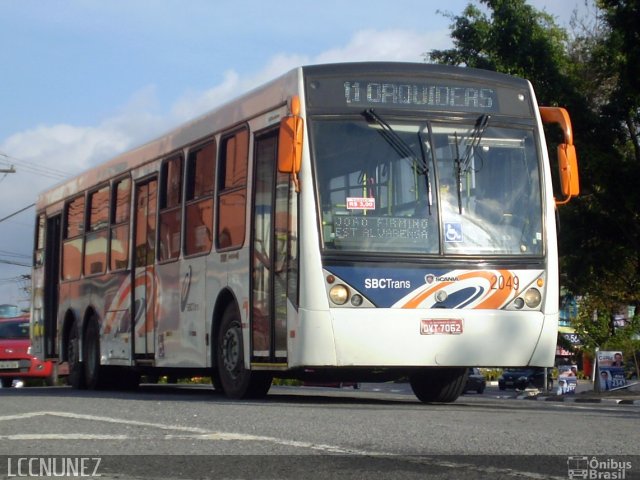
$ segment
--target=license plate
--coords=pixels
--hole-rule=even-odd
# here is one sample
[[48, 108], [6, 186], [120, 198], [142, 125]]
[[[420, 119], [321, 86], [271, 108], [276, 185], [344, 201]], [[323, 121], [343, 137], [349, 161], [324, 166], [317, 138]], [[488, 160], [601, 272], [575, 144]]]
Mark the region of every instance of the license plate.
[[19, 362], [17, 361], [0, 361], [0, 369], [18, 369], [19, 367]]
[[463, 319], [422, 319], [421, 324], [420, 333], [423, 335], [439, 335], [437, 334], [455, 335], [463, 333]]

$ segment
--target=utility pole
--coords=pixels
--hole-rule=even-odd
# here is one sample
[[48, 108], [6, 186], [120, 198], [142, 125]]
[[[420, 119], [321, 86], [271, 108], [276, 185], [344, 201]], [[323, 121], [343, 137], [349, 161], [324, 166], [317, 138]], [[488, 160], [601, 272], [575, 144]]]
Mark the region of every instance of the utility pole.
[[15, 173], [16, 171], [13, 165], [11, 165], [10, 168], [6, 169], [0, 169], [0, 173], [7, 173], [5, 174], [11, 173]]

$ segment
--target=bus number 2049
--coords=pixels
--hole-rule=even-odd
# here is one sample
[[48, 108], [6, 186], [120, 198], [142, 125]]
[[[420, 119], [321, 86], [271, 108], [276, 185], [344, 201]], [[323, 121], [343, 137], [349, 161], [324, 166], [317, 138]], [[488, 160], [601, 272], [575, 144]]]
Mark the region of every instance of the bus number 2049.
[[503, 290], [505, 289], [517, 291], [519, 290], [519, 277], [515, 275], [506, 275], [508, 276], [500, 275], [491, 275], [491, 290]]

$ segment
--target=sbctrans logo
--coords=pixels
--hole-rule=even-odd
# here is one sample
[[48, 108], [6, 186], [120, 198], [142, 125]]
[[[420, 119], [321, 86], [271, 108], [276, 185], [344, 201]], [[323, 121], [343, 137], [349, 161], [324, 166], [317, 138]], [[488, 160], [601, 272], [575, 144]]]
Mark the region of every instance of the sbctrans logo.
[[615, 480], [626, 480], [632, 468], [632, 462], [613, 458], [603, 458], [584, 456], [569, 456], [567, 460], [568, 474], [568, 479], [592, 479]]
[[390, 278], [365, 278], [365, 288], [370, 289], [407, 289], [411, 288], [411, 282], [408, 280], [398, 280]]
[[99, 470], [102, 460], [100, 457], [62, 457], [58, 456], [42, 457], [37, 456], [29, 457], [14, 457], [12, 456], [7, 458], [6, 473], [8, 478], [98, 478], [102, 476]]

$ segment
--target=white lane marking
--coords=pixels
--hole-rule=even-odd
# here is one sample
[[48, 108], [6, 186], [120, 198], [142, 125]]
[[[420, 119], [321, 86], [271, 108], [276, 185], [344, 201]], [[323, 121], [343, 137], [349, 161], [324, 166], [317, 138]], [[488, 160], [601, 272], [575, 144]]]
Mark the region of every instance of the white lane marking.
[[127, 435], [109, 434], [93, 434], [73, 433], [63, 434], [59, 433], [57, 434], [22, 434], [4, 435], [0, 436], [0, 440], [14, 440], [18, 441], [23, 440], [127, 440], [133, 438]]
[[[507, 468], [485, 467], [464, 463], [457, 463], [430, 458], [424, 458], [400, 455], [394, 453], [363, 450], [324, 444], [282, 439], [274, 437], [225, 432], [217, 432], [195, 427], [176, 425], [171, 425], [73, 413], [68, 412], [42, 411], [13, 415], [0, 416], [0, 421], [19, 420], [41, 416], [50, 416], [136, 426], [178, 431], [190, 432], [184, 435], [166, 434], [162, 438], [166, 440], [179, 439], [192, 439], [209, 440], [270, 442], [278, 445], [315, 450], [330, 453], [359, 456], [382, 457], [402, 460], [408, 463], [414, 463], [454, 469], [466, 469], [478, 472], [539, 480], [550, 479], [563, 480], [567, 477], [557, 477], [515, 470]], [[65, 434], [19, 434], [0, 436], [1, 440], [84, 440], [139, 440], [140, 436], [90, 434], [75, 433]]]
[[[237, 433], [211, 431], [203, 428], [178, 425], [172, 425], [91, 415], [79, 414], [68, 412], [42, 411], [26, 413], [21, 415], [0, 416], [0, 421], [13, 420], [18, 420], [40, 416], [51, 416], [108, 423], [151, 428], [189, 433], [189, 435], [175, 435], [169, 434], [164, 436], [165, 439], [172, 439], [181, 438], [211, 440], [268, 442], [280, 445], [317, 450], [334, 453], [357, 455], [365, 455], [388, 456], [393, 454], [374, 452], [329, 445], [281, 439], [274, 437]], [[68, 438], [72, 439], [76, 436], [85, 434], [71, 433], [65, 434], [30, 434], [29, 440], [41, 439], [49, 439], [48, 435], [56, 435], [56, 438]], [[20, 440], [22, 434], [1, 436], [0, 439], [15, 440]], [[116, 436], [107, 435], [106, 438], [120, 439]], [[129, 439], [134, 437], [124, 436], [121, 439]]]

